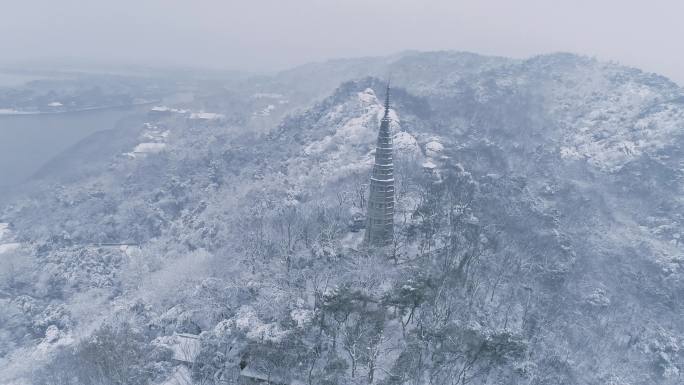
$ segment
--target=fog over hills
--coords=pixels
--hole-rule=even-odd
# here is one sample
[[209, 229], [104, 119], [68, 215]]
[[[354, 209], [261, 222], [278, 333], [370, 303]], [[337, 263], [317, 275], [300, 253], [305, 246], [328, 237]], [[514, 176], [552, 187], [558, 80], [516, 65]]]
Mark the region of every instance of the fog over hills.
[[[389, 56], [342, 59], [305, 65], [268, 76], [198, 79], [163, 82], [169, 94], [190, 93], [193, 97], [158, 103], [119, 122], [116, 128], [94, 133], [44, 166], [0, 212], [0, 384], [219, 384], [248, 383], [311, 384], [681, 384], [684, 370], [684, 253], [682, 234], [684, 91], [666, 77], [565, 52], [516, 60], [453, 51], [407, 52]], [[394, 143], [395, 205], [393, 241], [384, 249], [363, 247], [363, 220], [387, 80], [391, 76], [390, 126]]]

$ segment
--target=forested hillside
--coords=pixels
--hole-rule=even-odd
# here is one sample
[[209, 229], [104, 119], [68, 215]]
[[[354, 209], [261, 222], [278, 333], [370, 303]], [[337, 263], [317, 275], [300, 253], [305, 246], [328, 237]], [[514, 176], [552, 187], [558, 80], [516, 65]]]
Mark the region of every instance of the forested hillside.
[[[44, 168], [0, 214], [0, 329], [0, 383], [14, 384], [162, 384], [174, 377], [196, 384], [233, 384], [248, 379], [280, 384], [681, 384], [684, 377], [684, 259], [681, 239], [684, 94], [678, 85], [656, 75], [567, 53], [515, 60], [448, 51], [332, 61], [299, 67], [268, 77], [251, 78], [229, 87], [203, 85], [192, 103], [175, 105], [125, 120], [119, 129], [97, 133]], [[390, 248], [368, 250], [362, 243], [368, 184], [387, 75], [392, 74], [391, 126], [394, 134], [396, 189], [395, 238]], [[180, 334], [200, 338], [192, 359], [179, 361], [173, 340]]]

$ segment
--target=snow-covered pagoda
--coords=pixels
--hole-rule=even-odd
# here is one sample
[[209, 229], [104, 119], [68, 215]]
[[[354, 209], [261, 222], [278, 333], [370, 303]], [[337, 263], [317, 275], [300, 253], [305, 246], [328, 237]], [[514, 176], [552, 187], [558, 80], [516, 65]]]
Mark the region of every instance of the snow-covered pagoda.
[[370, 190], [367, 211], [367, 223], [365, 237], [366, 244], [370, 246], [385, 246], [391, 244], [393, 239], [393, 226], [395, 197], [393, 169], [393, 146], [390, 128], [389, 104], [390, 88], [388, 83], [387, 89], [384, 114], [380, 124], [375, 155], [375, 160], [370, 181]]

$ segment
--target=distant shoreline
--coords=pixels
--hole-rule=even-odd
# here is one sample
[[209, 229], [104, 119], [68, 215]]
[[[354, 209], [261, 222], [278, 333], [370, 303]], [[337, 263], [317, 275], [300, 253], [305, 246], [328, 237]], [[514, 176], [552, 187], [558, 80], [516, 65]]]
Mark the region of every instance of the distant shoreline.
[[160, 102], [159, 100], [155, 101], [151, 101], [142, 103], [126, 104], [122, 105], [102, 106], [92, 107], [73, 110], [61, 111], [37, 111], [33, 112], [25, 111], [10, 111], [4, 112], [0, 108], [0, 117], [34, 116], [45, 115], [54, 115], [76, 113], [96, 111], [103, 110], [123, 108], [133, 107], [137, 107], [156, 104]]

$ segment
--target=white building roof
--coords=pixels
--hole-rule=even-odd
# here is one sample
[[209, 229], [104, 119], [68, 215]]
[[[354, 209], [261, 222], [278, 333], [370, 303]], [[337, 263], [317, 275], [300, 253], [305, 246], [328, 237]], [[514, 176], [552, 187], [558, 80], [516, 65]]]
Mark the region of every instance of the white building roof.
[[193, 385], [194, 383], [190, 372], [188, 368], [184, 366], [178, 366], [172, 373], [161, 385]]
[[225, 118], [225, 116], [221, 114], [216, 113], [202, 112], [197, 112], [190, 115], [190, 119], [201, 120], [219, 120]]
[[21, 244], [20, 243], [12, 242], [13, 243], [8, 243], [0, 244], [0, 254], [3, 254], [11, 252], [16, 250], [20, 248]]
[[303, 385], [303, 382], [297, 379], [286, 380], [277, 375], [273, 375], [269, 376], [257, 370], [251, 368], [248, 366], [241, 370], [240, 375], [244, 377], [255, 379], [262, 381], [270, 381], [271, 384], [294, 385]]
[[199, 336], [197, 335], [181, 333], [174, 335], [174, 341], [169, 346], [173, 352], [173, 359], [183, 362], [190, 363], [194, 363], [198, 354], [199, 354], [201, 345]]
[[138, 144], [133, 150], [133, 154], [137, 154], [158, 153], [164, 150], [166, 146], [166, 143], [148, 142]]
[[433, 169], [437, 167], [432, 161], [428, 160], [422, 164], [423, 169], [424, 168], [429, 169]]
[[9, 236], [10, 232], [9, 223], [0, 223], [0, 242], [5, 236]]

